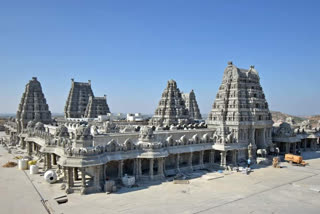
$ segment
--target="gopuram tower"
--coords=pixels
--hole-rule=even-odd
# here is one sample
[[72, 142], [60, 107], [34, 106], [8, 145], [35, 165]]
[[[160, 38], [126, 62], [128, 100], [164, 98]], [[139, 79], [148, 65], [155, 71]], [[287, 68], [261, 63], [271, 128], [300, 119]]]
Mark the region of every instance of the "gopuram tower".
[[240, 69], [231, 63], [230, 61], [224, 72], [223, 79], [207, 121], [208, 127], [216, 129], [214, 139], [216, 142], [216, 149], [223, 151], [231, 150], [236, 151], [237, 158], [244, 158], [248, 155], [249, 157], [255, 154], [255, 149], [267, 149], [272, 143], [272, 126], [273, 122], [264, 93], [260, 84], [260, 78], [258, 72], [251, 65], [249, 69]]
[[103, 96], [105, 97], [93, 97], [91, 96], [90, 95], [88, 104], [86, 108], [84, 117], [87, 118], [96, 118], [100, 115], [106, 115], [109, 113], [110, 113], [109, 107], [107, 103], [106, 95]]
[[79, 82], [75, 82], [74, 79], [71, 79], [71, 83], [72, 81], [71, 87], [68, 98], [66, 102], [65, 109], [65, 118], [79, 118], [84, 117], [87, 106], [89, 102], [89, 98], [94, 96], [91, 87], [91, 82], [89, 79], [88, 83]]
[[196, 97], [193, 89], [190, 93], [186, 93], [182, 94], [182, 96], [185, 101], [186, 108], [188, 109], [189, 113], [191, 119], [196, 120], [201, 120], [202, 118], [197, 102], [196, 99]]
[[17, 132], [20, 133], [26, 128], [28, 122], [30, 121], [41, 122], [45, 124], [49, 124], [52, 120], [50, 111], [44, 95], [42, 91], [42, 88], [40, 82], [38, 81], [36, 77], [33, 77], [25, 87], [25, 91], [22, 96], [18, 109], [16, 116], [17, 128]]
[[175, 81], [172, 80], [168, 81], [167, 86], [164, 90], [162, 94], [161, 101], [160, 99], [158, 107], [155, 111], [154, 115], [150, 121], [150, 125], [159, 126], [167, 126], [181, 124], [185, 124], [189, 122], [190, 120], [188, 109], [186, 108], [184, 98], [183, 100], [182, 95]]

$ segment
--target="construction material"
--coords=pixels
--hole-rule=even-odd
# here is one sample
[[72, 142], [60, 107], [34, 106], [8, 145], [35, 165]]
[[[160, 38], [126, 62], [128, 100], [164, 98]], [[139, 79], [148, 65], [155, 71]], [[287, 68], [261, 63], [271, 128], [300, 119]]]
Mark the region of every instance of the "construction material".
[[274, 157], [273, 159], [272, 166], [275, 168], [281, 168], [279, 164], [279, 162], [280, 162], [278, 157]]
[[67, 195], [63, 195], [65, 196], [62, 196], [54, 198], [54, 201], [55, 199], [58, 204], [62, 204], [68, 202], [68, 200]]
[[135, 177], [133, 176], [128, 176], [127, 174], [123, 177], [122, 178], [122, 182], [124, 186], [128, 187], [132, 187], [135, 183]]
[[37, 161], [35, 160], [30, 160], [29, 162], [28, 160], [28, 165], [31, 166], [32, 165], [36, 165]]
[[303, 157], [301, 156], [290, 154], [285, 154], [285, 161], [287, 161], [292, 164], [297, 164], [301, 166], [304, 166], [308, 164], [308, 162], [307, 164], [304, 160], [303, 162]]
[[18, 162], [18, 168], [21, 170], [27, 170], [28, 168], [28, 160], [26, 159], [19, 159]]
[[7, 162], [7, 163], [2, 166], [2, 167], [7, 168], [11, 168], [17, 166], [17, 163], [13, 162]]
[[190, 183], [189, 180], [174, 180], [173, 183], [176, 184], [189, 184]]
[[47, 182], [51, 184], [56, 182], [57, 180], [57, 173], [56, 175], [55, 171], [51, 170], [47, 170], [49, 171], [45, 172], [44, 177]]
[[30, 168], [30, 174], [38, 174], [39, 168], [37, 165], [31, 165]]
[[15, 156], [14, 159], [17, 160], [24, 158], [21, 156]]

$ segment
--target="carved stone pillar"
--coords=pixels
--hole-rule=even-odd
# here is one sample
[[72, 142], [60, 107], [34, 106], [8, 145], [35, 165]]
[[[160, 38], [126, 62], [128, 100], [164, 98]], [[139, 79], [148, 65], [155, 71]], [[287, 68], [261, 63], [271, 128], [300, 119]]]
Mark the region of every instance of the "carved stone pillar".
[[136, 178], [136, 176], [137, 172], [136, 174], [137, 170], [137, 163], [136, 159], [133, 159], [133, 174]]
[[163, 158], [159, 158], [158, 161], [158, 175], [162, 177], [164, 177], [164, 159]]
[[149, 161], [149, 175], [151, 180], [153, 180], [153, 178], [154, 172], [153, 174], [154, 161], [155, 160], [151, 159]]
[[176, 168], [177, 172], [180, 172], [179, 161], [180, 163], [180, 154], [178, 153], [176, 157]]
[[239, 151], [235, 150], [234, 149], [232, 156], [232, 162], [234, 165], [235, 167], [237, 164], [237, 152]]
[[303, 139], [304, 149], [305, 152], [307, 148], [307, 139]]
[[251, 129], [250, 130], [250, 138], [252, 146], [255, 146], [255, 129], [253, 128]]
[[191, 171], [192, 169], [193, 171], [192, 161], [193, 157], [193, 153], [191, 151], [188, 159], [188, 165]]
[[80, 168], [81, 174], [81, 182], [82, 180], [81, 185], [82, 187], [86, 187], [85, 171], [85, 168]]
[[119, 161], [118, 170], [118, 177], [121, 178], [123, 177], [123, 160], [121, 160]]
[[31, 142], [27, 142], [27, 152], [30, 157], [32, 154], [32, 146]]
[[75, 180], [79, 180], [78, 169], [79, 168], [73, 168], [74, 178]]
[[74, 186], [73, 173], [73, 168], [69, 167], [68, 166], [67, 172], [67, 176], [68, 174], [67, 179], [68, 183], [67, 181], [68, 187], [66, 188], [70, 189]]
[[20, 143], [21, 149], [25, 149], [26, 145], [25, 138], [23, 137], [21, 137], [21, 139]]
[[47, 163], [46, 168], [48, 170], [52, 168], [51, 161], [51, 154], [50, 153], [46, 153], [46, 158], [45, 158]]
[[53, 165], [57, 165], [57, 156], [54, 154], [52, 154], [52, 163]]
[[286, 148], [285, 146], [285, 151], [286, 155], [288, 153], [290, 153], [290, 143], [285, 143]]
[[[66, 182], [67, 182], [67, 172], [66, 167], [64, 167], [62, 168], [63, 172], [63, 181]], [[46, 158], [45, 157], [45, 159], [46, 159]]]
[[204, 155], [204, 151], [200, 151], [199, 160], [199, 164], [202, 168], [203, 166], [203, 161]]
[[100, 171], [101, 169], [100, 167], [102, 166], [95, 166], [94, 169], [94, 177], [93, 179], [95, 188], [97, 192], [100, 192], [101, 191], [100, 178], [100, 173], [101, 175]]
[[81, 194], [85, 194], [86, 192], [86, 185], [85, 172], [85, 168], [80, 168], [81, 174]]
[[210, 152], [210, 160], [209, 160], [211, 167], [214, 163], [215, 159], [215, 152], [216, 151], [212, 150]]
[[296, 143], [294, 143], [292, 144], [293, 148], [293, 154], [296, 154]]
[[35, 143], [33, 143], [33, 151], [35, 155], [36, 153], [37, 144]]
[[141, 159], [138, 159], [138, 176], [139, 178], [142, 174], [142, 168]]
[[264, 128], [262, 133], [263, 137], [263, 144], [266, 148], [267, 147], [266, 142], [267, 142], [266, 139], [266, 128]]
[[221, 151], [220, 155], [221, 157], [221, 161], [220, 166], [225, 167], [226, 167], [226, 151]]

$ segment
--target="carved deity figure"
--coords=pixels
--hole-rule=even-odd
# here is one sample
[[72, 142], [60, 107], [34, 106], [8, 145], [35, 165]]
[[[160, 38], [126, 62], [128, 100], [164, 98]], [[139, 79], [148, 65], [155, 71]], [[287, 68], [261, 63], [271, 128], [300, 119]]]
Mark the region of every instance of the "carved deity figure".
[[139, 135], [139, 139], [143, 141], [147, 141], [153, 138], [153, 129], [150, 127], [144, 126], [141, 130]]

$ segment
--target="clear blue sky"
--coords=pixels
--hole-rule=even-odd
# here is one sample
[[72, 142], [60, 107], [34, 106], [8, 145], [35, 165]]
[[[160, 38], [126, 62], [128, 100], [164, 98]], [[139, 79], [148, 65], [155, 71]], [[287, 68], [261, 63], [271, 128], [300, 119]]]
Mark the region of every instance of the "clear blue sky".
[[223, 0], [176, 1], [172, 0], [146, 1], [133, 0], [101, 1], [0, 1], [0, 62], [1, 82], [0, 89], [0, 113], [16, 112], [25, 84], [34, 76], [38, 77], [52, 112], [62, 112], [71, 84], [71, 78], [86, 82], [90, 78], [95, 96], [108, 95], [108, 103], [112, 112], [134, 112], [153, 113], [168, 79], [175, 79], [180, 90], [187, 92], [194, 88], [202, 113], [208, 113], [218, 90], [227, 61], [232, 60], [239, 68], [248, 68], [253, 64], [260, 74], [261, 82], [271, 109], [298, 115], [320, 114], [319, 84], [320, 78], [320, 1], [296, 1], [272, 0], [259, 1]]

